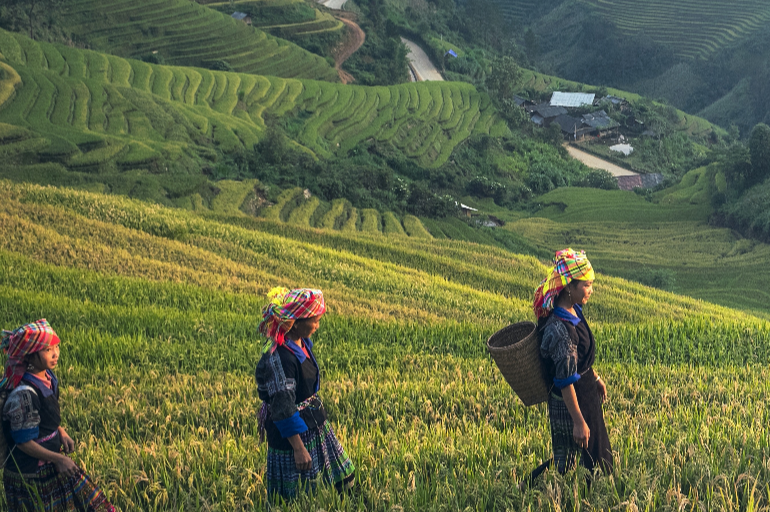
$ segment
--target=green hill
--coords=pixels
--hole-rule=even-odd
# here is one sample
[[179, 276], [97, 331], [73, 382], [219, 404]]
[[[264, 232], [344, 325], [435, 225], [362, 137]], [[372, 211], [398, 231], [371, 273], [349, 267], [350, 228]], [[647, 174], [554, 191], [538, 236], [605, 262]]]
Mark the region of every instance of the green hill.
[[530, 218], [511, 221], [504, 227], [517, 233], [539, 248], [569, 245], [586, 249], [598, 268], [609, 274], [644, 281], [667, 280], [674, 291], [716, 303], [745, 310], [753, 310], [767, 318], [768, 312], [770, 273], [762, 263], [770, 258], [770, 246], [745, 239], [730, 229], [709, 226], [711, 176], [708, 169], [702, 168], [690, 172], [678, 186], [656, 193], [652, 203], [630, 192], [566, 188], [556, 190], [539, 198], [542, 208]]
[[[88, 42], [93, 49], [119, 56], [136, 58], [154, 56], [168, 64], [211, 68], [223, 60], [234, 70], [239, 72], [288, 78], [303, 78], [338, 81], [338, 74], [326, 60], [293, 44], [269, 35], [208, 7], [186, 0], [73, 0], [67, 2], [60, 23], [77, 37]], [[333, 27], [340, 28], [336, 22]]]
[[595, 86], [609, 86], [665, 101], [677, 108], [705, 118], [725, 128], [736, 125], [744, 135], [756, 124], [770, 120], [770, 102], [764, 88], [770, 73], [764, 57], [770, 47], [770, 4], [759, 0], [708, 0], [704, 2], [689, 0], [633, 2], [629, 0], [583, 0], [535, 5], [529, 0], [496, 0], [502, 11], [508, 13], [508, 19], [519, 28], [512, 37], [525, 49], [531, 65], [539, 71]]
[[[329, 311], [314, 339], [324, 376], [321, 392], [337, 433], [357, 465], [361, 497], [376, 510], [460, 510], [482, 506], [486, 509], [605, 510], [633, 504], [650, 509], [697, 499], [707, 509], [743, 510], [767, 504], [766, 467], [752, 462], [763, 458], [769, 429], [760, 405], [769, 392], [770, 324], [750, 315], [600, 274], [587, 312], [598, 340], [597, 368], [610, 387], [606, 416], [616, 457], [616, 477], [599, 479], [587, 490], [581, 474], [546, 475], [544, 483], [522, 494], [516, 482], [548, 454], [550, 439], [544, 407], [526, 408], [517, 401], [484, 350], [484, 339], [509, 321], [531, 318], [530, 295], [546, 269], [539, 261], [487, 246], [398, 236], [387, 238], [312, 229], [255, 219], [233, 222], [110, 196], [0, 181], [0, 315], [7, 327], [45, 316], [63, 338], [62, 354], [57, 373], [62, 382], [63, 422], [78, 443], [76, 456], [123, 510], [263, 510], [265, 445], [258, 442], [253, 374], [261, 343], [255, 332], [264, 293], [274, 285], [322, 287], [328, 297]], [[282, 510], [354, 510], [364, 504], [339, 502], [334, 489], [323, 489], [313, 498], [303, 497]]]
[[[641, 34], [658, 44], [668, 47], [678, 56], [686, 58], [703, 58], [721, 48], [729, 46], [761, 29], [770, 19], [770, 4], [761, 0], [738, 0], [734, 1], [716, 0], [649, 0], [642, 2], [627, 0], [582, 0], [577, 3], [594, 9], [595, 13], [609, 21], [626, 36], [636, 36]], [[536, 3], [531, 0], [496, 0], [502, 10], [510, 19], [527, 22], [532, 20], [532, 12]], [[555, 2], [551, 7], [557, 6], [564, 2]]]
[[424, 83], [372, 88], [213, 71], [197, 68], [163, 66], [57, 45], [34, 42], [24, 36], [0, 31], [0, 152], [22, 163], [53, 162], [63, 165], [60, 171], [84, 172], [96, 176], [128, 170], [148, 170], [158, 173], [183, 171], [198, 174], [201, 167], [215, 163], [218, 154], [251, 149], [265, 134], [265, 115], [278, 117], [295, 114], [296, 147], [316, 157], [344, 156], [359, 142], [369, 139], [391, 143], [424, 167], [437, 167], [447, 160], [455, 147], [473, 133], [501, 134], [508, 130], [498, 118], [486, 95], [463, 83]]

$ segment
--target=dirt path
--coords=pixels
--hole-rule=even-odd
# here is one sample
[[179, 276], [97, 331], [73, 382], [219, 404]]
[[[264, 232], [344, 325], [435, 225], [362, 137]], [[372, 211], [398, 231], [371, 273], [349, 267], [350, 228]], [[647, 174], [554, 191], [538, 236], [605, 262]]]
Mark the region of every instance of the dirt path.
[[580, 161], [589, 167], [596, 169], [606, 170], [616, 177], [623, 176], [634, 176], [639, 174], [611, 163], [607, 161], [569, 145], [564, 145], [570, 155], [574, 158]]
[[402, 37], [401, 40], [410, 50], [408, 57], [412, 71], [417, 81], [443, 81], [444, 79], [436, 67], [432, 63], [427, 55], [419, 45]]
[[344, 23], [349, 29], [349, 35], [341, 46], [335, 50], [334, 61], [335, 59], [335, 67], [343, 84], [349, 84], [356, 79], [341, 68], [342, 64], [363, 45], [366, 36], [364, 32], [357, 23], [346, 17], [348, 13], [336, 13], [335, 17]]

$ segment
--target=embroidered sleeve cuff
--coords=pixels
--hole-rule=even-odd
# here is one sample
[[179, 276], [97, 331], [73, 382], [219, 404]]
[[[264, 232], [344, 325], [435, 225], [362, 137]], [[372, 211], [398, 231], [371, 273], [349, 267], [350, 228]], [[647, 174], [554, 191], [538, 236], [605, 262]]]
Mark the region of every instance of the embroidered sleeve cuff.
[[280, 421], [274, 421], [274, 423], [283, 438], [288, 438], [294, 435], [302, 433], [308, 430], [308, 428], [304, 421], [300, 418], [299, 412], [295, 412], [292, 416]]
[[39, 435], [39, 427], [25, 429], [21, 430], [11, 431], [11, 436], [15, 444], [21, 444], [37, 439]]
[[581, 378], [580, 374], [576, 372], [576, 373], [571, 376], [567, 377], [568, 378], [560, 379], [554, 378], [554, 383], [557, 388], [562, 389], [577, 382]]

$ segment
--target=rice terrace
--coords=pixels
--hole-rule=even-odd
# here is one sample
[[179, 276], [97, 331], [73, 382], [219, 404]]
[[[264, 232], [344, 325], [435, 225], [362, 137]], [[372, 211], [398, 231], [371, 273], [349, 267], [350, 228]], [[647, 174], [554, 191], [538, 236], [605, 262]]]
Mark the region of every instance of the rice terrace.
[[[0, 306], [4, 373], [0, 382], [2, 511], [566, 511], [768, 511], [770, 504], [770, 110], [764, 87], [770, 77], [770, 8], [759, 0], [708, 1], [348, 0], [337, 10], [311, 0], [3, 0], [0, 9]], [[410, 69], [404, 38], [423, 50], [443, 81], [421, 81]], [[619, 177], [574, 160], [567, 149], [578, 150], [627, 171]], [[729, 70], [731, 84], [704, 79]]]

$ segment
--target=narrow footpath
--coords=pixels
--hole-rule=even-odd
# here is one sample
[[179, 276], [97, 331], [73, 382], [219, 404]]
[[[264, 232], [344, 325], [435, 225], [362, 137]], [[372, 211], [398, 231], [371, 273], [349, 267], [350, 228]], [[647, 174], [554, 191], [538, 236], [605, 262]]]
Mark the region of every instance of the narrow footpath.
[[335, 17], [345, 24], [349, 29], [349, 36], [343, 44], [334, 52], [335, 68], [343, 84], [348, 84], [353, 82], [355, 78], [347, 72], [342, 69], [342, 64], [363, 45], [366, 37], [365, 32], [361, 29], [359, 25], [349, 18], [350, 14], [342, 12], [335, 13]]
[[412, 77], [413, 81], [444, 81], [443, 77], [430, 60], [428, 56], [419, 45], [402, 37], [402, 42], [409, 48], [410, 52], [408, 55], [409, 62], [412, 73]]

